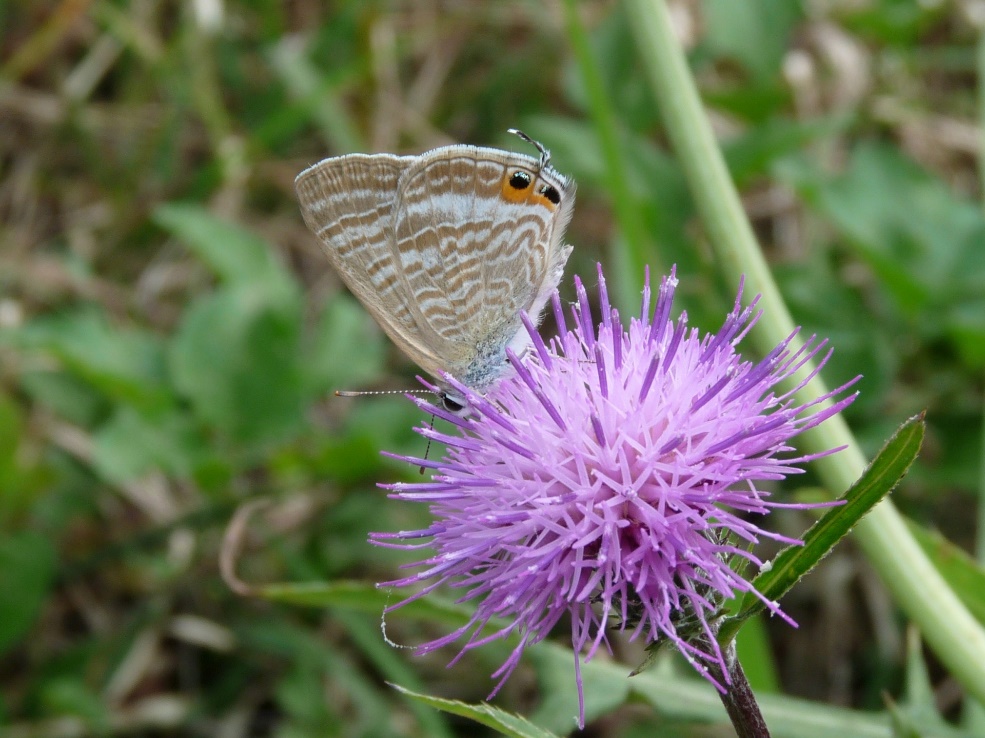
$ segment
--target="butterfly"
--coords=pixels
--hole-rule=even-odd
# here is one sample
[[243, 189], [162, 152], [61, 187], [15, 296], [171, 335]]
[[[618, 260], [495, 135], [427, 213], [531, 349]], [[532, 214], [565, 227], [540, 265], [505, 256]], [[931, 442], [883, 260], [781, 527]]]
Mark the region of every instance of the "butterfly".
[[510, 131], [537, 147], [539, 157], [467, 145], [445, 146], [414, 156], [350, 154], [323, 160], [298, 174], [295, 184], [305, 222], [319, 239], [335, 271], [397, 346], [420, 367], [438, 379], [443, 406], [451, 412], [467, 412], [466, 400], [442, 380], [447, 373], [474, 391], [484, 392], [507, 371], [506, 348], [521, 352], [529, 340], [519, 315], [525, 311], [536, 324], [561, 275], [572, 248], [561, 242], [574, 205], [575, 183], [552, 169], [548, 150], [521, 132]]

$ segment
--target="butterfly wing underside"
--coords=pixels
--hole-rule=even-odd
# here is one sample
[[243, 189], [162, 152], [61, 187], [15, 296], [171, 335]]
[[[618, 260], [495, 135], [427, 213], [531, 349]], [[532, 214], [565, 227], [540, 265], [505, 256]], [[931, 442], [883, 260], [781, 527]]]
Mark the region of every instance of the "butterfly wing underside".
[[[420, 156], [400, 175], [394, 211], [394, 259], [404, 292], [416, 298], [410, 308], [422, 336], [429, 345], [441, 346], [444, 369], [468, 385], [480, 388], [500, 375], [505, 367], [505, 349], [521, 331], [520, 311], [526, 311], [536, 319], [561, 277], [570, 249], [560, 243], [573, 203], [573, 186], [551, 169], [543, 171], [532, 157], [464, 146], [453, 155], [441, 150]], [[512, 200], [502, 194], [511, 174], [519, 168], [531, 174], [537, 187], [543, 180], [561, 191], [560, 204]]]
[[370, 312], [394, 343], [416, 363], [430, 373], [437, 374], [444, 366], [425, 337], [411, 308], [415, 297], [406, 293], [406, 282], [399, 278], [400, 264], [394, 258], [393, 239], [396, 195], [400, 177], [417, 158], [384, 154], [370, 155], [354, 154], [322, 161], [298, 175], [295, 185], [305, 222], [318, 237], [329, 260], [348, 288]]

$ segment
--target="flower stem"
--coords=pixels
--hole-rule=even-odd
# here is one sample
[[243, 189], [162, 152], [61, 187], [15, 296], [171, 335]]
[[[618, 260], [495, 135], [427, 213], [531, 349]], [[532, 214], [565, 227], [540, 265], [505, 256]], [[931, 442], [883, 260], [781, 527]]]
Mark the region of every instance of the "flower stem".
[[770, 734], [752, 689], [737, 657], [733, 640], [724, 651], [728, 674], [724, 674], [719, 664], [713, 661], [709, 663], [710, 670], [717, 682], [728, 685], [726, 693], [720, 693], [720, 697], [739, 738], [769, 738]]
[[[710, 126], [680, 44], [672, 28], [669, 9], [663, 0], [625, 0], [643, 66], [658, 99], [669, 137], [683, 169], [723, 275], [734, 281], [744, 274], [749, 295], [759, 293], [764, 316], [750, 338], [763, 350], [776, 345], [793, 330], [794, 324], [751, 229]], [[855, 528], [855, 537], [898, 603], [914, 621], [937, 656], [969, 692], [985, 702], [985, 631], [955, 594], [914, 539], [901, 515], [888, 500], [882, 501]], [[800, 437], [806, 453], [844, 446], [841, 452], [814, 463], [827, 488], [836, 494], [848, 488], [861, 474], [867, 461], [840, 414]], [[806, 403], [828, 392], [817, 376], [798, 395], [798, 402]], [[793, 341], [789, 350], [796, 350], [800, 343]]]

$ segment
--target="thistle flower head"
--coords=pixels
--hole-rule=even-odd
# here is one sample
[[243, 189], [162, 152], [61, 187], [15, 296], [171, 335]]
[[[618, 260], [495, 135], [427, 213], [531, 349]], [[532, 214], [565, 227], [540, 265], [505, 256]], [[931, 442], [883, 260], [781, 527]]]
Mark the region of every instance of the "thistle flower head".
[[[739, 296], [719, 332], [710, 335], [688, 328], [686, 317], [670, 318], [676, 275], [662, 279], [653, 312], [648, 276], [639, 315], [625, 327], [608, 300], [601, 268], [598, 273], [601, 322], [595, 325], [584, 285], [575, 277], [577, 298], [570, 328], [557, 293], [552, 299], [559, 335], [546, 344], [525, 318], [532, 345], [523, 358], [508, 354], [515, 371], [483, 396], [448, 378], [473, 410], [467, 418], [457, 417], [417, 397], [411, 400], [455, 426], [453, 434], [419, 427], [420, 434], [447, 445], [443, 459], [396, 457], [433, 470], [431, 481], [386, 485], [397, 499], [429, 503], [434, 522], [423, 530], [373, 534], [377, 544], [410, 549], [430, 547], [435, 553], [415, 565], [419, 572], [381, 586], [420, 587], [396, 608], [443, 585], [463, 591], [459, 601], [475, 602], [475, 613], [464, 627], [417, 648], [423, 654], [466, 636], [460, 655], [493, 639], [518, 633], [518, 644], [497, 672], [497, 691], [517, 665], [524, 649], [546, 637], [563, 616], [569, 615], [582, 717], [580, 658], [591, 659], [611, 628], [630, 631], [631, 637], [673, 643], [695, 667], [721, 690], [727, 687], [710, 677], [707, 665], [715, 661], [728, 674], [713, 633], [722, 601], [753, 589], [734, 560], [762, 565], [749, 546], [764, 538], [796, 543], [758, 525], [762, 515], [780, 506], [761, 485], [803, 471], [798, 465], [833, 451], [808, 456], [792, 454], [791, 437], [837, 413], [854, 399], [854, 393], [829, 403], [844, 387], [811, 404], [796, 404], [794, 390], [778, 391], [775, 385], [800, 371], [826, 344], [813, 339], [794, 351], [792, 334], [759, 362], [744, 361], [735, 349], [757, 318], [755, 303], [742, 309]], [[776, 603], [765, 603], [772, 612], [786, 618]], [[798, 388], [813, 378], [820, 366], [801, 380]]]

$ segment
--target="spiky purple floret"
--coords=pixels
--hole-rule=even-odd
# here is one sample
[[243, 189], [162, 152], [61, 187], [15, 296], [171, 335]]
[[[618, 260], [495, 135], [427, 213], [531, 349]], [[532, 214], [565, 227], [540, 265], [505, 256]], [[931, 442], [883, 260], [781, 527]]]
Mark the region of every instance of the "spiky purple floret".
[[[580, 702], [580, 655], [588, 661], [605, 641], [607, 627], [631, 630], [631, 637], [671, 641], [712, 683], [705, 663], [716, 662], [727, 672], [710, 626], [723, 600], [754, 589], [736, 570], [733, 559], [744, 559], [758, 568], [762, 562], [744, 546], [768, 538], [792, 544], [798, 541], [764, 529], [748, 518], [781, 506], [756, 484], [803, 472], [798, 465], [836, 451], [787, 457], [789, 438], [840, 411], [855, 398], [841, 387], [816, 402], [798, 406], [791, 391], [776, 395], [773, 387], [796, 373], [826, 345], [812, 337], [803, 347], [791, 351], [792, 334], [758, 363], [743, 361], [735, 347], [759, 317], [755, 303], [741, 307], [741, 290], [721, 330], [704, 336], [687, 326], [686, 316], [670, 320], [676, 274], [662, 279], [653, 316], [648, 274], [639, 317], [631, 319], [627, 331], [608, 300], [603, 275], [598, 269], [601, 323], [596, 329], [583, 283], [575, 277], [577, 299], [569, 330], [558, 294], [551, 302], [560, 333], [546, 345], [528, 319], [523, 319], [533, 345], [522, 359], [508, 353], [514, 372], [482, 397], [448, 377], [472, 409], [469, 418], [455, 417], [416, 397], [414, 403], [456, 425], [457, 436], [420, 427], [422, 436], [447, 444], [446, 456], [438, 461], [398, 457], [435, 471], [431, 481], [385, 485], [399, 499], [429, 503], [435, 521], [427, 529], [372, 535], [376, 544], [409, 549], [432, 548], [436, 554], [417, 563], [418, 573], [381, 586], [426, 586], [391, 610], [444, 585], [465, 591], [459, 601], [476, 601], [476, 612], [464, 627], [416, 649], [422, 654], [468, 636], [458, 656], [495, 638], [519, 632], [517, 647], [493, 676], [500, 678], [493, 695], [513, 671], [526, 647], [543, 639], [564, 614], [570, 616]], [[680, 631], [683, 616], [707, 636], [701, 640]], [[809, 382], [830, 355], [829, 351], [797, 385]], [[775, 602], [764, 602], [771, 611], [791, 622]], [[486, 632], [493, 617], [507, 624]]]

